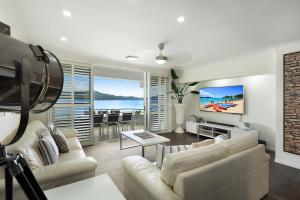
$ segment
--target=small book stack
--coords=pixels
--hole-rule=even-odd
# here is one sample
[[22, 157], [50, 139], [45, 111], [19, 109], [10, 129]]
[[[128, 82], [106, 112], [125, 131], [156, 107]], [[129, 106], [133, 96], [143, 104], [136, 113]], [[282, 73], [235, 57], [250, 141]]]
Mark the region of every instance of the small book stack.
[[149, 133], [145, 132], [141, 132], [137, 133], [134, 133], [134, 135], [139, 137], [143, 139], [145, 139], [154, 138], [155, 136]]

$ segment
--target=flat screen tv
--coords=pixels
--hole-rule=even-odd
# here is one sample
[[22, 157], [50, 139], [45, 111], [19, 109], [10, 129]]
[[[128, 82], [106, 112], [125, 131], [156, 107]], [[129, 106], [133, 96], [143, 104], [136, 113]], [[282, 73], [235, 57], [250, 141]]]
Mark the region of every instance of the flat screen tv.
[[234, 86], [214, 87], [200, 88], [199, 94], [200, 92], [200, 111], [215, 112], [229, 113], [238, 114], [244, 114], [244, 89], [243, 85], [238, 85]]

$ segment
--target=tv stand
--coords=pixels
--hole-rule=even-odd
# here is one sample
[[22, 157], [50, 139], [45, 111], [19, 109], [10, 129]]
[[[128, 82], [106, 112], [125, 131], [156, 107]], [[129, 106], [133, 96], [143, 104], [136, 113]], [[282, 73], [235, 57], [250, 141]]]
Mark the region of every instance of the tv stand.
[[190, 121], [186, 121], [186, 130], [187, 132], [197, 134], [197, 137], [202, 136], [210, 138], [214, 138], [218, 136], [219, 135], [227, 135], [229, 139], [230, 138], [233, 138], [242, 136], [246, 134], [255, 134], [258, 138], [258, 131], [253, 129], [245, 130], [241, 129], [237, 127], [217, 124], [215, 123], [203, 122], [199, 123]]
[[231, 124], [219, 123], [220, 122], [207, 121], [207, 123], [220, 125], [232, 127], [236, 127], [235, 126]]

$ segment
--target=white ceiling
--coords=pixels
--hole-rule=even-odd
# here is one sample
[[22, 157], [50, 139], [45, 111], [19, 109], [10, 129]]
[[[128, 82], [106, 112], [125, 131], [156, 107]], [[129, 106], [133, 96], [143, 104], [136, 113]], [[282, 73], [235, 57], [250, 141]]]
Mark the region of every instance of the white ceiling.
[[[300, 28], [299, 24], [300, 14], [300, 0], [294, 0], [84, 0], [3, 0], [7, 6], [7, 10], [13, 17], [16, 23], [21, 26], [28, 41], [40, 44], [53, 51], [64, 52], [122, 63], [126, 62], [139, 65], [164, 68], [172, 66], [183, 67], [197, 66], [248, 53], [275, 45], [300, 39]], [[159, 66], [153, 60], [158, 53], [157, 44], [161, 41], [166, 42], [164, 54], [171, 58], [167, 65]], [[141, 57], [137, 62], [127, 61], [124, 57], [128, 55], [135, 55]], [[64, 9], [72, 11], [72, 18], [66, 18], [61, 14]], [[182, 14], [187, 21], [180, 24], [175, 19]], [[59, 41], [61, 36], [65, 36], [68, 40], [64, 42]]]

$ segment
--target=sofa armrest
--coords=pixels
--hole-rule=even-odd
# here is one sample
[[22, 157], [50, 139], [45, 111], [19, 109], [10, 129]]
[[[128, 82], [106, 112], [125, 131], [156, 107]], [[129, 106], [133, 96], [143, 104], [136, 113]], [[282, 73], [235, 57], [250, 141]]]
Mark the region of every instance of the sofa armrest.
[[97, 163], [94, 158], [90, 157], [86, 157], [84, 158], [76, 159], [58, 163], [41, 167], [33, 171], [34, 174], [37, 180], [42, 183], [45, 182], [53, 181], [54, 180], [61, 179], [75, 175], [92, 171], [96, 171], [95, 170], [97, 166]]
[[144, 158], [139, 156], [130, 156], [123, 159], [122, 164], [124, 172], [123, 177], [125, 193], [133, 199], [154, 199], [175, 200], [179, 200], [181, 199], [177, 194], [173, 192], [172, 188], [165, 184], [160, 178], [160, 170], [154, 166], [154, 165]]
[[61, 132], [62, 131], [66, 138], [73, 137], [77, 137], [77, 130], [73, 128], [60, 128]]

